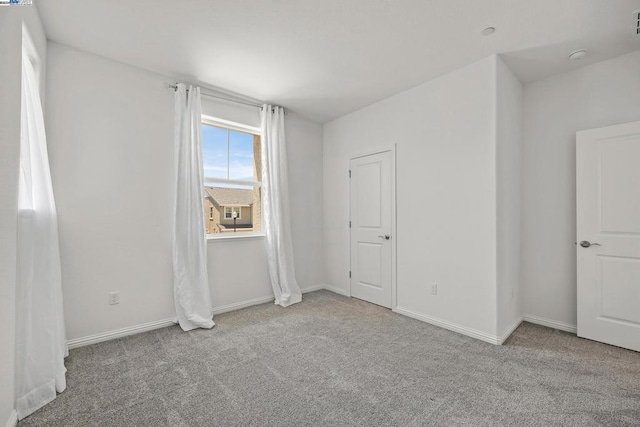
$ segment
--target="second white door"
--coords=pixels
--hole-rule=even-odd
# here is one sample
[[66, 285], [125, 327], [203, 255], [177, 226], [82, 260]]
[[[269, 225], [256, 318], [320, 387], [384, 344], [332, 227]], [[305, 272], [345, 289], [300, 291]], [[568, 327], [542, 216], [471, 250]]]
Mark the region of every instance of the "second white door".
[[640, 350], [640, 122], [578, 132], [577, 137], [577, 329], [578, 336], [634, 350]]
[[350, 214], [351, 218], [350, 241], [351, 275], [351, 296], [362, 299], [388, 308], [392, 307], [392, 216], [392, 173], [391, 150], [350, 160]]

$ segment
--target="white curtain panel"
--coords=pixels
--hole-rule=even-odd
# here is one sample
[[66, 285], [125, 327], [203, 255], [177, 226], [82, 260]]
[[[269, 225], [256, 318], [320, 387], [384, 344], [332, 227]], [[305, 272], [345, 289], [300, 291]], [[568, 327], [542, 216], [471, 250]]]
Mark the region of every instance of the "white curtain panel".
[[23, 53], [22, 66], [22, 84], [20, 162], [18, 210], [16, 313], [16, 368], [15, 387], [18, 418], [22, 419], [54, 399], [57, 392], [63, 392], [66, 386], [64, 359], [68, 354], [66, 341], [62, 300], [61, 274], [57, 217], [50, 172], [43, 114], [36, 77], [32, 63]]
[[186, 85], [179, 83], [175, 92], [175, 197], [173, 246], [174, 296], [177, 318], [182, 329], [186, 331], [198, 328], [210, 328], [214, 326], [212, 305], [209, 287], [207, 269], [206, 236], [204, 214], [204, 185], [201, 140], [201, 110], [200, 87], [189, 86], [187, 90]]
[[303, 298], [295, 276], [290, 221], [286, 150], [284, 123], [284, 108], [264, 104], [261, 111], [262, 147], [262, 180], [263, 214], [267, 245], [268, 260], [270, 276], [275, 298], [275, 303], [283, 307], [300, 302]]

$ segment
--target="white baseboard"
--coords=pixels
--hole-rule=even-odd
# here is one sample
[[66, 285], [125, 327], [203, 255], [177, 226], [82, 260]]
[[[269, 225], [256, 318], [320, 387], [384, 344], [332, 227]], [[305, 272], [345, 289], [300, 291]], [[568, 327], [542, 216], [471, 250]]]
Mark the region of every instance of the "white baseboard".
[[175, 318], [171, 318], [142, 324], [106, 332], [96, 334], [84, 337], [68, 340], [67, 342], [69, 349], [71, 349], [93, 344], [110, 340], [136, 334], [174, 325], [178, 322]]
[[[275, 301], [273, 296], [268, 297], [262, 297], [240, 302], [218, 307], [214, 307], [214, 315], [224, 313], [241, 309], [256, 305], [262, 304]], [[303, 294], [320, 290], [325, 289], [323, 284], [312, 286], [300, 290]]]
[[18, 420], [18, 418], [16, 410], [14, 409], [11, 413], [6, 423], [6, 427], [16, 427]]
[[[70, 340], [67, 342], [69, 349], [71, 349], [132, 335], [178, 324], [176, 318], [170, 318], [124, 328]], [[268, 297], [263, 297], [226, 305], [213, 308], [213, 314], [216, 315], [252, 306], [275, 301], [272, 295]]]
[[245, 308], [252, 306], [271, 302], [272, 303], [275, 301], [273, 296], [266, 297], [262, 297], [230, 304], [213, 308], [213, 314], [216, 315]]
[[577, 333], [577, 326], [570, 324], [536, 316], [526, 314], [523, 316], [523, 320], [528, 322], [551, 328], [568, 332], [575, 334]]
[[[69, 348], [71, 349], [93, 344], [153, 330], [173, 325], [177, 323], [176, 318], [171, 318], [147, 323], [120, 329], [69, 340], [67, 343]], [[213, 312], [214, 316], [220, 314], [274, 301], [274, 296], [262, 297], [222, 306], [214, 307]], [[312, 292], [318, 290], [324, 289], [324, 285], [318, 285], [313, 287], [304, 289], [303, 293]]]
[[521, 323], [522, 323], [523, 319], [521, 316], [520, 318], [516, 319], [499, 338], [499, 339], [498, 345], [502, 345], [517, 328]]
[[313, 286], [302, 289], [301, 290], [303, 294], [325, 289], [324, 285], [323, 284], [320, 284]]
[[[171, 318], [147, 323], [92, 335], [84, 337], [73, 339], [67, 342], [69, 348], [71, 349], [93, 344], [153, 330], [173, 325], [177, 323], [176, 318]], [[274, 296], [262, 297], [222, 306], [214, 307], [213, 314], [216, 315], [274, 301]], [[314, 286], [305, 288], [302, 292], [307, 293], [325, 289], [341, 295], [350, 296], [347, 291], [324, 284], [319, 284]]]
[[470, 328], [448, 321], [431, 316], [421, 314], [405, 308], [397, 307], [394, 311], [397, 313], [428, 323], [474, 338], [493, 344], [500, 344], [500, 338], [495, 335], [488, 334], [484, 332]]
[[348, 290], [344, 290], [327, 284], [323, 284], [322, 287], [324, 289], [335, 293], [341, 295], [348, 297], [351, 297], [350, 293]]

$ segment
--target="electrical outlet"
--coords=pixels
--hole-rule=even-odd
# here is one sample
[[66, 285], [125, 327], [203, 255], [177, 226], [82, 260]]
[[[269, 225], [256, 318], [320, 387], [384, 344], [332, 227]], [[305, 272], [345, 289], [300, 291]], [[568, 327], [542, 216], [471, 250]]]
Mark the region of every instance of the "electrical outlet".
[[109, 303], [110, 305], [114, 305], [119, 304], [119, 291], [109, 292]]
[[433, 283], [430, 285], [431, 287], [430, 293], [433, 295], [437, 295], [437, 284]]

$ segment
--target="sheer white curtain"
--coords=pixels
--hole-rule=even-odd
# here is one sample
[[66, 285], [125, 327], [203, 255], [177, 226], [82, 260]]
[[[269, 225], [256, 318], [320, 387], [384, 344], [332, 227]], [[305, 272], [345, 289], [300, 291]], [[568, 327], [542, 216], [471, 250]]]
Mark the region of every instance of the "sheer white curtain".
[[34, 68], [27, 55], [23, 52], [22, 65], [22, 94], [18, 218], [16, 310], [16, 405], [19, 419], [24, 418], [55, 398], [57, 392], [62, 392], [66, 387], [64, 357], [68, 355], [63, 315], [61, 277], [57, 217], [50, 172], [43, 114]]
[[182, 329], [186, 331], [197, 328], [210, 328], [214, 326], [212, 306], [208, 281], [204, 211], [204, 185], [201, 140], [201, 109], [200, 88], [179, 83], [175, 92], [175, 195], [173, 246], [174, 295], [177, 318]]
[[295, 277], [290, 222], [286, 148], [285, 144], [284, 113], [283, 108], [264, 104], [261, 111], [262, 147], [262, 177], [263, 199], [263, 213], [267, 245], [269, 271], [275, 298], [275, 303], [284, 307], [302, 301], [302, 295]]

